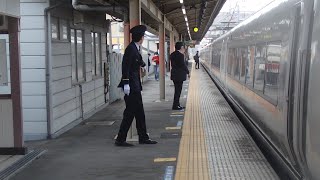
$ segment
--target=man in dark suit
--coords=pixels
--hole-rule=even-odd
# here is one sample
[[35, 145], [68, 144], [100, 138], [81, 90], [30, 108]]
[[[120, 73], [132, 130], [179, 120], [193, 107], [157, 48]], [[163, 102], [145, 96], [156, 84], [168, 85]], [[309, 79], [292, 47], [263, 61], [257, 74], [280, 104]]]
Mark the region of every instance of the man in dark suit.
[[194, 57], [195, 63], [196, 61], [195, 69], [199, 69], [199, 53], [198, 55], [199, 51], [197, 51], [195, 56]]
[[139, 144], [156, 144], [157, 142], [150, 139], [147, 133], [146, 127], [145, 116], [142, 98], [141, 94], [142, 88], [140, 77], [140, 67], [144, 67], [145, 64], [140, 53], [140, 46], [142, 45], [144, 38], [144, 34], [146, 30], [146, 26], [138, 25], [129, 30], [132, 35], [132, 42], [128, 45], [126, 49], [123, 57], [122, 68], [122, 79], [118, 87], [122, 87], [125, 94], [124, 98], [126, 105], [126, 109], [124, 110], [122, 123], [121, 123], [117, 138], [115, 142], [115, 146], [134, 146], [126, 142], [127, 133], [131, 125], [134, 118], [136, 119], [136, 126], [139, 137]]
[[184, 60], [184, 56], [185, 50], [184, 45], [182, 42], [177, 42], [175, 45], [175, 49], [177, 50], [170, 55], [171, 67], [172, 65], [171, 74], [171, 79], [174, 83], [175, 89], [173, 106], [172, 107], [173, 110], [181, 110], [185, 108], [181, 106], [180, 107], [180, 102], [179, 102], [183, 84], [183, 81], [187, 80], [186, 79], [187, 73], [190, 78], [188, 67], [187, 69], [187, 67]]

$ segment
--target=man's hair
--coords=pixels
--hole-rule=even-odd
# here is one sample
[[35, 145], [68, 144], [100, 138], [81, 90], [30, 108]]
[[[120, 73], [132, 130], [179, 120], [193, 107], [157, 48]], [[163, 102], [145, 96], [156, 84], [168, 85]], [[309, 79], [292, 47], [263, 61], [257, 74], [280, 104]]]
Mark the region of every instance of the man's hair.
[[144, 35], [145, 34], [132, 34], [132, 40], [135, 42], [139, 42], [142, 38]]
[[184, 43], [182, 42], [176, 42], [175, 47], [176, 50], [180, 50], [183, 46], [184, 48]]
[[155, 52], [154, 55], [158, 55], [158, 52]]

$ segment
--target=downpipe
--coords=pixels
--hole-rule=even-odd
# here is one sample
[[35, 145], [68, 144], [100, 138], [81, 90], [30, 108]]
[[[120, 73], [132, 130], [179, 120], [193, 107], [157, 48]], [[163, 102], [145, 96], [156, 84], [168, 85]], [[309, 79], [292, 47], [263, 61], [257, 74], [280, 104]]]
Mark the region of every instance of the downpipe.
[[52, 123], [53, 115], [52, 108], [53, 110], [52, 103], [52, 81], [51, 77], [52, 71], [52, 52], [51, 33], [51, 15], [50, 11], [51, 11], [57, 8], [63, 4], [64, 3], [61, 3], [45, 8], [44, 13], [45, 14], [46, 36], [45, 40], [46, 48], [45, 54], [46, 58], [46, 100], [47, 128], [47, 138], [50, 139], [52, 138]]

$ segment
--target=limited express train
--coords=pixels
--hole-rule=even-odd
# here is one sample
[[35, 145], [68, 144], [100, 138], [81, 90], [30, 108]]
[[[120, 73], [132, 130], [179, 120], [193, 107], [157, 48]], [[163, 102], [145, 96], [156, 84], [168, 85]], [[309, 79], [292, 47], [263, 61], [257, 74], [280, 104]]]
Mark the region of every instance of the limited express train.
[[320, 0], [276, 0], [266, 7], [238, 25], [229, 32], [208, 44], [200, 51], [202, 63], [216, 83], [237, 110], [245, 116], [250, 126], [263, 140], [271, 153], [287, 170], [288, 178], [297, 179], [320, 179]]

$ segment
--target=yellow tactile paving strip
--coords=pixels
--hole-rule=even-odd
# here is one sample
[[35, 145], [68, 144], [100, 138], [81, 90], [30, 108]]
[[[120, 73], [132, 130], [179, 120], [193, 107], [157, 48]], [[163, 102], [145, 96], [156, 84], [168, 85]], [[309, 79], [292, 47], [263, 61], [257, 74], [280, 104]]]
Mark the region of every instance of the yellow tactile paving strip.
[[185, 115], [183, 125], [182, 133], [182, 137], [180, 143], [178, 159], [175, 177], [175, 180], [208, 180], [210, 179], [208, 163], [207, 151], [205, 139], [205, 134], [202, 119], [200, 106], [199, 91], [199, 83], [198, 79], [199, 75], [199, 72], [195, 70], [193, 65], [189, 88], [188, 96]]

